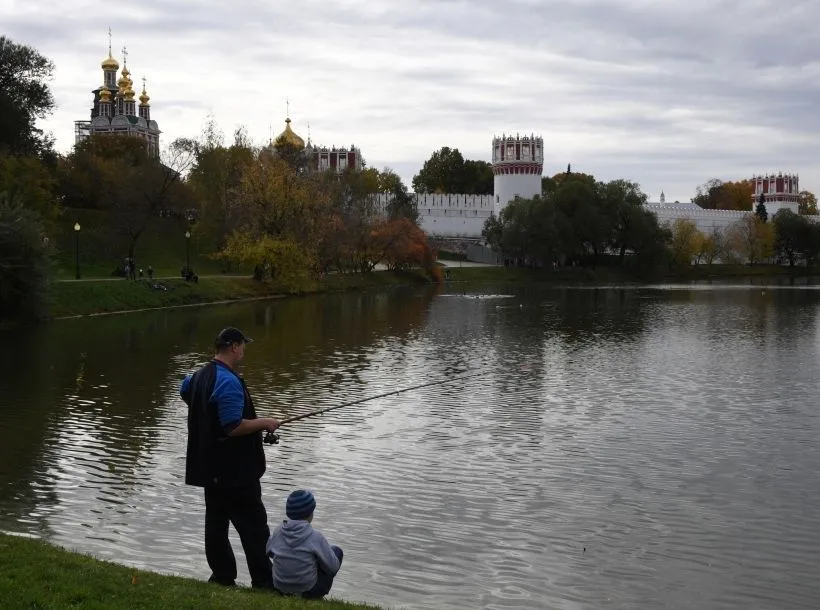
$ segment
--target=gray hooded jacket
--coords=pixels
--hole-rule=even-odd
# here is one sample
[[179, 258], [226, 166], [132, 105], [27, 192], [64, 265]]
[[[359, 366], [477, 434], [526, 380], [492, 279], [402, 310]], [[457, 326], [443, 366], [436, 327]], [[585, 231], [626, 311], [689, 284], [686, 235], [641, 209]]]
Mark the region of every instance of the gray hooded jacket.
[[274, 586], [283, 593], [301, 593], [309, 591], [317, 582], [319, 568], [334, 576], [340, 568], [340, 562], [326, 538], [318, 531], [313, 529], [309, 522], [301, 520], [286, 520], [274, 530], [266, 546], [266, 551], [272, 559], [272, 570]]

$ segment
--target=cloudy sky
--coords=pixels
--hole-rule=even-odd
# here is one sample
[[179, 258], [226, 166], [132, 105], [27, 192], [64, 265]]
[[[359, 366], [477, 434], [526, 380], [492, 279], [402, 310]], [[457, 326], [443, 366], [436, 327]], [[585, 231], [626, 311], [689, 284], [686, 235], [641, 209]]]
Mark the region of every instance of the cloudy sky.
[[799, 172], [802, 188], [820, 191], [820, 44], [816, 35], [820, 6], [816, 0], [382, 0], [135, 0], [131, 2], [75, 0], [0, 0], [0, 33], [37, 48], [57, 64], [53, 85], [58, 108], [47, 124], [62, 151], [73, 145], [73, 120], [88, 118], [92, 89], [103, 82], [99, 64], [107, 52], [107, 29], [112, 28], [116, 57], [125, 44], [134, 82], [146, 75], [153, 113], [167, 142], [178, 136], [196, 136], [211, 113], [228, 135], [242, 124], [259, 144], [282, 130], [288, 97], [294, 130], [322, 145], [359, 145], [369, 166], [391, 167], [409, 181], [432, 151], [446, 145], [460, 149], [466, 158], [489, 160], [491, 136], [504, 132], [539, 133], [545, 138], [545, 175], [564, 170], [568, 163], [601, 179], [628, 178], [639, 182], [654, 201], [663, 188], [669, 200], [688, 201], [697, 185], [710, 178], [737, 179], [772, 170]]

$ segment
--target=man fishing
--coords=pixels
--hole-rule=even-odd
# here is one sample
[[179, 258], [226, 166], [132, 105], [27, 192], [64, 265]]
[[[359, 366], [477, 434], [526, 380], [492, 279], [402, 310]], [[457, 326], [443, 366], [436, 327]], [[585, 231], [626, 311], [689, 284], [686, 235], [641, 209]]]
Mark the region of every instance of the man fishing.
[[215, 340], [215, 357], [194, 373], [184, 378], [179, 393], [188, 406], [188, 438], [185, 483], [204, 488], [205, 506], [205, 548], [207, 561], [212, 572], [209, 581], [233, 587], [237, 574], [236, 560], [228, 536], [228, 527], [231, 522], [239, 534], [246, 557], [253, 588], [273, 588], [270, 560], [267, 556], [265, 546], [270, 535], [265, 507], [262, 502], [260, 480], [266, 469], [262, 432], [276, 430], [281, 424], [274, 418], [258, 418], [251, 397], [243, 379], [235, 371], [243, 359], [246, 345], [253, 341], [236, 328], [229, 327], [221, 331]]

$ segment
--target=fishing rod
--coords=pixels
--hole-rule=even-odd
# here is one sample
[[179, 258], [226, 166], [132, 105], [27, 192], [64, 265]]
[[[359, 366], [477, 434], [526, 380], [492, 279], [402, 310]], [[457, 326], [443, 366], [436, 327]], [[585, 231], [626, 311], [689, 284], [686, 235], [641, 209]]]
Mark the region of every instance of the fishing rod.
[[[305, 419], [323, 414], [330, 411], [360, 404], [377, 399], [391, 396], [418, 389], [440, 385], [461, 379], [475, 376], [489, 367], [489, 365], [470, 371], [460, 373], [454, 377], [449, 377], [441, 380], [420, 384], [413, 386], [399, 389], [329, 407], [324, 408], [313, 411], [281, 420], [279, 427]], [[268, 430], [264, 438], [264, 442], [268, 444], [278, 444], [280, 436]]]

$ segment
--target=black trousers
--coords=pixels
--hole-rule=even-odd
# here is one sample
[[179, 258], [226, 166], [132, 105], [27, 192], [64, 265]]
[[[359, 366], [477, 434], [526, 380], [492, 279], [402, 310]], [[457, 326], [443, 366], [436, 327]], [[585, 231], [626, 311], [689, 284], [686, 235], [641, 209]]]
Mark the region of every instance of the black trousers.
[[258, 481], [247, 486], [226, 488], [214, 487], [205, 487], [205, 547], [207, 560], [212, 572], [209, 581], [229, 586], [235, 584], [237, 573], [236, 561], [228, 535], [231, 522], [239, 534], [246, 558], [253, 587], [272, 588], [272, 573], [270, 561], [266, 554], [265, 547], [270, 535], [266, 511], [261, 499], [261, 486]]

